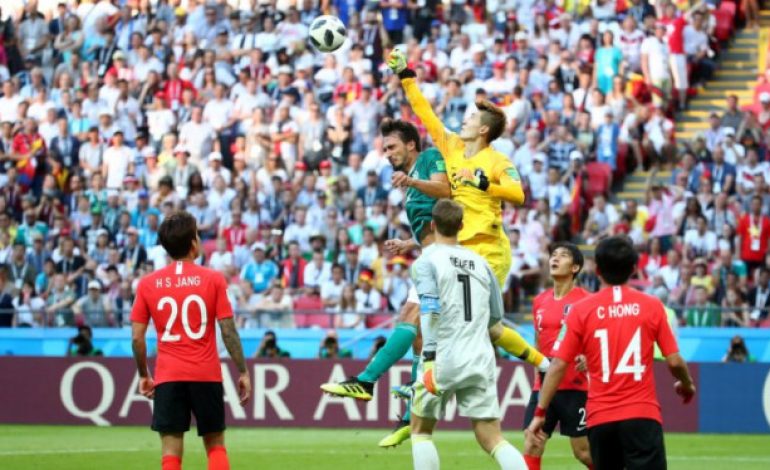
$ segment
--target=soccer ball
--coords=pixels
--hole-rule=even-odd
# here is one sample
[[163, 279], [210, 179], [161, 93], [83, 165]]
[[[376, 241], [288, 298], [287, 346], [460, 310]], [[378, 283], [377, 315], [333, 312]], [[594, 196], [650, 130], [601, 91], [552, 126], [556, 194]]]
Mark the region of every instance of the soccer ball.
[[320, 51], [326, 53], [335, 51], [344, 43], [347, 33], [345, 26], [337, 17], [330, 15], [322, 15], [314, 19], [309, 28], [309, 34], [310, 40], [314, 47]]

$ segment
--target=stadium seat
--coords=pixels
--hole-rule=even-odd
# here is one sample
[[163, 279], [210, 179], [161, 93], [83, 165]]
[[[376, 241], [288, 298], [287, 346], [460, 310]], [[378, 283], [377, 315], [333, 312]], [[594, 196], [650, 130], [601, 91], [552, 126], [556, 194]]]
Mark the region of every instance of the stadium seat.
[[730, 14], [730, 15], [733, 20], [733, 24], [735, 19], [737, 8], [736, 4], [732, 2], [728, 1], [722, 1], [718, 9], [720, 11], [724, 11]]
[[613, 181], [617, 182], [622, 181], [627, 173], [628, 169], [628, 164], [627, 160], [629, 155], [629, 147], [627, 143], [618, 141], [618, 144], [616, 160], [616, 168], [613, 174]]
[[607, 196], [609, 191], [611, 182], [612, 170], [609, 164], [598, 162], [591, 162], [586, 164], [586, 171], [588, 176], [588, 180], [585, 189], [585, 194], [591, 202], [595, 196], [600, 194]]
[[214, 251], [216, 251], [216, 240], [207, 240], [202, 242], [202, 246], [204, 253], [204, 257], [207, 263]]
[[733, 33], [733, 29], [734, 13], [727, 10], [716, 10], [712, 12], [716, 22], [714, 30], [715, 37], [721, 42], [725, 42], [729, 40]]

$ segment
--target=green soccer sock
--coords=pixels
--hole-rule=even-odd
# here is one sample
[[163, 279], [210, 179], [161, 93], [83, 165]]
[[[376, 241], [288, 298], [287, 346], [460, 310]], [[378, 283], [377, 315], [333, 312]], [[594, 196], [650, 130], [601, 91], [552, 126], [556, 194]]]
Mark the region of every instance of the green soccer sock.
[[385, 344], [370, 362], [362, 373], [358, 375], [358, 379], [365, 382], [376, 382], [382, 374], [386, 372], [389, 368], [404, 356], [409, 350], [416, 337], [417, 331], [416, 326], [408, 323], [399, 323], [395, 328], [393, 334], [390, 336]]
[[[414, 383], [417, 378], [417, 372], [419, 364], [419, 360], [420, 360], [418, 356], [414, 356], [412, 364], [411, 375], [411, 382]], [[401, 421], [410, 422], [411, 413], [411, 409], [412, 399], [407, 400], [404, 414]]]

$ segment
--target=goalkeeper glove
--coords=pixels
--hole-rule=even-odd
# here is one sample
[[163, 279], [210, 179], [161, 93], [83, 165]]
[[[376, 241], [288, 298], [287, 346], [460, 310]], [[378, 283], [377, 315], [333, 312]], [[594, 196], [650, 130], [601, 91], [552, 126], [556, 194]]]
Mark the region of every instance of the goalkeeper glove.
[[462, 173], [458, 173], [457, 180], [462, 184], [468, 186], [472, 186], [482, 191], [486, 191], [489, 187], [490, 183], [488, 178], [482, 169], [478, 169], [471, 175], [470, 172]]
[[387, 65], [394, 73], [399, 74], [404, 71], [407, 67], [407, 63], [405, 54], [401, 50], [397, 49], [393, 49], [388, 58]]
[[395, 73], [397, 74], [400, 79], [410, 78], [414, 78], [416, 75], [414, 71], [408, 68], [405, 53], [397, 49], [394, 49], [389, 55], [387, 63], [388, 67]]
[[438, 396], [440, 392], [436, 383], [434, 370], [435, 362], [435, 352], [425, 352], [423, 356], [423, 372], [422, 381], [427, 391], [432, 394]]

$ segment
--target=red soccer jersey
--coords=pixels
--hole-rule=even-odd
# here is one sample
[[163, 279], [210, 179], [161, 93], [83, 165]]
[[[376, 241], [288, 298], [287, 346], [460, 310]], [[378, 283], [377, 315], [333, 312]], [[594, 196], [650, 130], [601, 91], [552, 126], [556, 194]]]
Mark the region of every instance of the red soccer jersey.
[[687, 22], [683, 15], [675, 18], [664, 18], [659, 21], [666, 23], [669, 48], [671, 54], [684, 54], [684, 39], [683, 32]]
[[755, 217], [750, 214], [742, 216], [738, 224], [736, 232], [741, 238], [741, 258], [743, 261], [756, 262], [762, 262], [768, 251], [768, 242], [770, 238], [770, 218], [766, 216]]
[[148, 324], [151, 317], [156, 328], [158, 340], [158, 351], [154, 377], [156, 384], [174, 381], [222, 382], [222, 377], [216, 342], [215, 320], [233, 317], [232, 307], [226, 293], [227, 284], [222, 273], [187, 262], [178, 261], [148, 275], [140, 281], [131, 315], [131, 321]]
[[656, 394], [653, 367], [654, 343], [658, 344], [664, 357], [679, 351], [669, 325], [663, 304], [656, 298], [626, 286], [611, 286], [587, 297], [573, 306], [567, 320], [567, 327], [561, 339], [553, 346], [557, 357], [571, 364], [578, 353], [586, 354], [590, 378], [587, 407], [587, 425], [591, 427], [610, 422], [639, 418], [652, 419], [662, 423], [660, 407]]
[[[571, 310], [572, 305], [590, 294], [582, 288], [575, 287], [562, 299], [556, 300], [552, 289], [547, 290], [536, 297], [533, 302], [534, 319], [537, 337], [537, 349], [547, 357], [553, 357], [554, 353], [553, 348], [565, 321]], [[587, 378], [585, 373], [577, 372], [574, 367], [570, 366], [558, 389], [587, 391]], [[535, 380], [534, 390], [540, 390], [541, 384], [540, 374], [538, 373]]]

